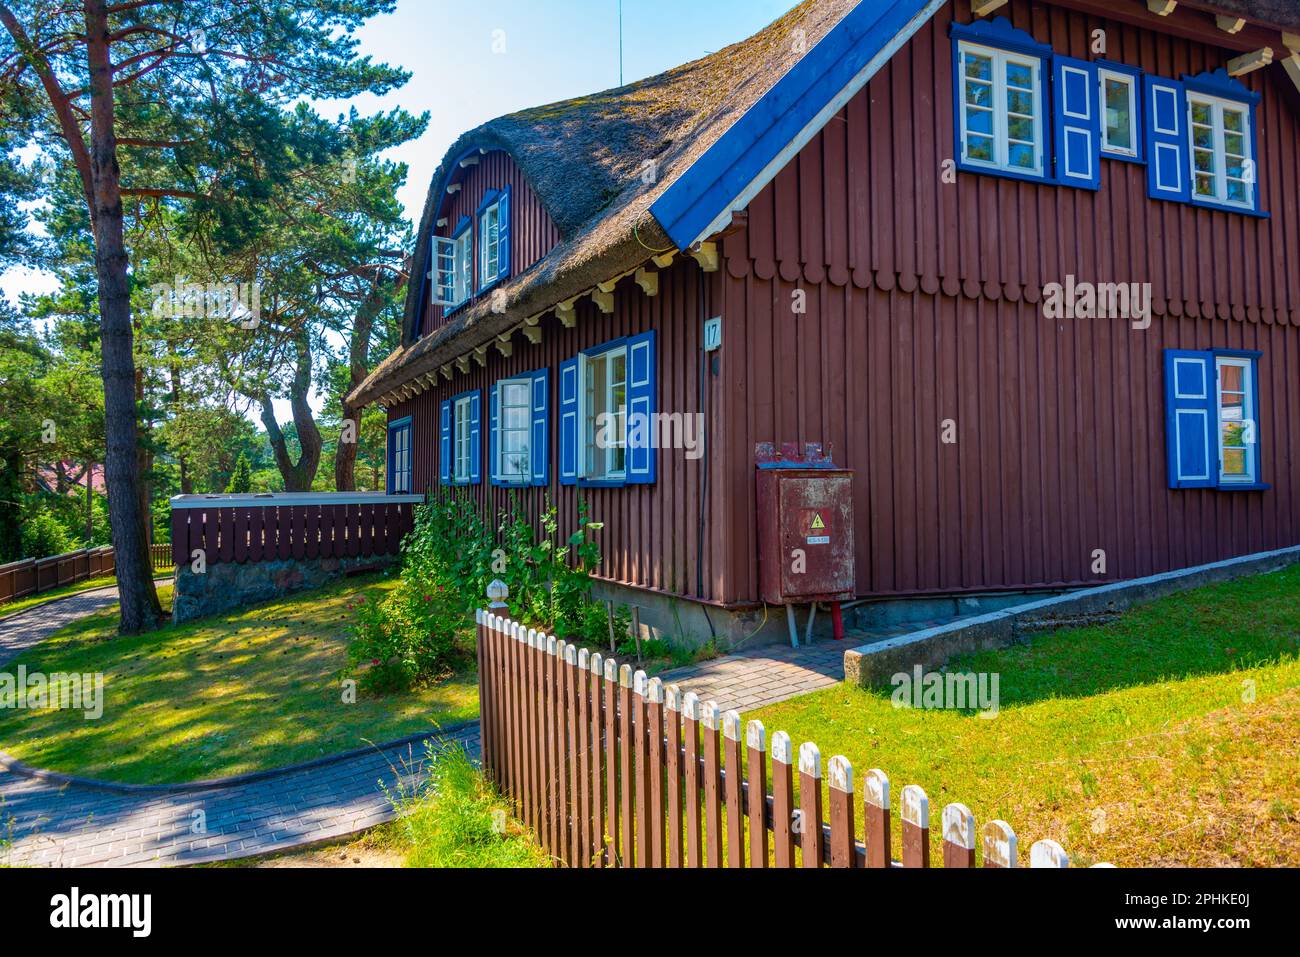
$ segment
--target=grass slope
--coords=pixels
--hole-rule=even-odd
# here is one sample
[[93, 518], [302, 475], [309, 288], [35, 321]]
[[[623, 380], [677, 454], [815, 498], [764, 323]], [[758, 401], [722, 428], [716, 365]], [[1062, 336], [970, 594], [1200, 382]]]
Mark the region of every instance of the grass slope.
[[381, 697], [359, 694], [355, 704], [344, 704], [338, 671], [345, 665], [350, 612], [344, 606], [362, 592], [373, 601], [392, 584], [378, 579], [344, 581], [320, 590], [135, 637], [115, 637], [116, 609], [79, 620], [5, 667], [12, 674], [21, 663], [31, 671], [104, 674], [104, 714], [100, 720], [86, 720], [78, 710], [0, 710], [0, 749], [41, 768], [127, 783], [181, 783], [278, 767], [428, 730], [478, 716], [476, 679], [471, 667], [438, 684], [409, 695]]
[[980, 825], [996, 817], [1010, 822], [1021, 840], [1022, 864], [1033, 841], [1053, 837], [1080, 863], [1106, 861], [1121, 866], [1300, 865], [1300, 565], [1280, 572], [1211, 586], [1135, 608], [1109, 625], [1046, 634], [1025, 645], [955, 658], [947, 670], [1000, 674], [1001, 711], [994, 719], [950, 711], [894, 708], [889, 689], [865, 691], [845, 686], [803, 696], [745, 716], [762, 719], [770, 733], [785, 729], [795, 742], [814, 740], [826, 760], [838, 753], [850, 758], [858, 781], [875, 766], [888, 773], [896, 796], [907, 783], [921, 784], [930, 796], [934, 859], [938, 860], [942, 806], [958, 800], [970, 807]]

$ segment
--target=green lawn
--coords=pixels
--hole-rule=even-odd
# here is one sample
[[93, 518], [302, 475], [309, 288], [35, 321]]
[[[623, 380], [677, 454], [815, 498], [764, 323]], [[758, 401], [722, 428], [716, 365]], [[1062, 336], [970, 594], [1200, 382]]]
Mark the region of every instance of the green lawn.
[[56, 600], [87, 591], [115, 586], [117, 580], [112, 576], [104, 576], [65, 586], [60, 587], [12, 601], [0, 604], [0, 620], [13, 614]]
[[797, 698], [754, 713], [771, 733], [785, 729], [797, 745], [806, 739], [818, 743], [824, 763], [837, 753], [851, 759], [859, 789], [866, 770], [879, 767], [890, 776], [895, 816], [903, 785], [919, 783], [930, 795], [933, 859], [938, 859], [942, 807], [956, 800], [969, 806], [979, 824], [998, 817], [1011, 823], [1020, 839], [1022, 864], [1033, 841], [1047, 837], [1061, 842], [1076, 863], [1112, 862], [1118, 866], [1300, 865], [1300, 565], [1277, 573], [1229, 582], [1173, 596], [1130, 611], [1110, 625], [1043, 634], [1028, 645], [964, 656], [949, 663], [948, 671], [998, 673], [1002, 710], [992, 720], [968, 713], [893, 707], [890, 687], [868, 692], [844, 686]]
[[374, 578], [343, 581], [321, 590], [128, 639], [115, 637], [116, 609], [80, 620], [5, 667], [11, 675], [21, 663], [30, 671], [104, 674], [104, 716], [87, 721], [79, 710], [0, 710], [0, 749], [41, 768], [129, 783], [180, 783], [273, 768], [412, 734], [478, 716], [476, 678], [471, 664], [447, 680], [406, 696], [372, 696], [358, 690], [355, 704], [344, 703], [339, 673], [346, 663], [347, 627], [352, 614], [343, 606], [364, 591], [372, 601], [393, 584]]

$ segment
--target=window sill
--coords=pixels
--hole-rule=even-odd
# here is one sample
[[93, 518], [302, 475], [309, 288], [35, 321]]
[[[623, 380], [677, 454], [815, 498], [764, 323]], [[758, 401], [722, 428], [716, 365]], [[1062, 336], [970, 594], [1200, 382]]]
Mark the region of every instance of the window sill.
[[1215, 487], [1216, 491], [1236, 492], [1247, 491], [1266, 491], [1271, 490], [1272, 486], [1266, 483], [1243, 483], [1224, 483]]
[[1228, 204], [1194, 198], [1189, 202], [1193, 207], [1222, 212], [1241, 215], [1261, 219], [1271, 219], [1271, 213], [1260, 211], [1247, 207]]
[[985, 176], [991, 176], [1000, 178], [1045, 185], [1060, 185], [1044, 174], [1028, 172], [1019, 172], [1012, 170], [974, 164], [959, 159], [957, 168], [963, 172]]
[[1143, 165], [1147, 165], [1143, 156], [1118, 152], [1111, 152], [1103, 149], [1100, 154], [1103, 160], [1113, 160]]
[[579, 487], [594, 488], [619, 488], [627, 486], [625, 479], [593, 479], [579, 478], [577, 482]]

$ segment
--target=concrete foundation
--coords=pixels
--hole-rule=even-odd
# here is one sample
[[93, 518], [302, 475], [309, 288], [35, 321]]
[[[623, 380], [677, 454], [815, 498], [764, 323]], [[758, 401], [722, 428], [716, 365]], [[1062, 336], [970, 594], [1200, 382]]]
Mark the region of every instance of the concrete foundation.
[[886, 685], [893, 674], [910, 672], [918, 665], [929, 671], [943, 666], [951, 656], [966, 652], [1003, 647], [1025, 639], [1029, 635], [1056, 628], [1073, 627], [1109, 620], [1129, 607], [1192, 588], [1249, 575], [1271, 572], [1300, 561], [1300, 545], [1149, 577], [1084, 589], [1021, 604], [1013, 608], [972, 617], [849, 649], [845, 654], [845, 680], [863, 687]]

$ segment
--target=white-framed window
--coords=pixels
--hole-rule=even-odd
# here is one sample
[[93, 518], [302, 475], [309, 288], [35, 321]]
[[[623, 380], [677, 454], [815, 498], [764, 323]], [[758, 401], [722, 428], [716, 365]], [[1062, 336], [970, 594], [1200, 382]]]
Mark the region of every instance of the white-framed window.
[[580, 451], [581, 477], [594, 480], [618, 480], [626, 477], [627, 435], [627, 350], [625, 346], [619, 346], [595, 355], [584, 355], [580, 361], [581, 401], [580, 413], [582, 444]]
[[457, 306], [467, 301], [470, 297], [473, 286], [473, 230], [466, 227], [452, 240], [454, 265], [453, 270], [452, 303]]
[[1101, 148], [1103, 153], [1132, 157], [1139, 156], [1139, 135], [1137, 113], [1137, 76], [1100, 67], [1098, 71], [1102, 122], [1101, 129]]
[[1192, 183], [1192, 198], [1247, 208], [1254, 208], [1255, 170], [1250, 133], [1250, 106], [1200, 93], [1188, 93], [1188, 104]]
[[493, 463], [494, 478], [501, 482], [524, 483], [532, 479], [532, 424], [533, 378], [527, 377], [500, 381], [497, 385], [498, 420], [497, 461]]
[[472, 436], [471, 397], [465, 396], [456, 400], [452, 405], [453, 431], [453, 480], [458, 483], [465, 483], [469, 481], [472, 473]]
[[1220, 483], [1253, 483], [1257, 481], [1257, 449], [1254, 371], [1254, 362], [1248, 358], [1220, 356], [1216, 359], [1218, 385], [1217, 406]]
[[1041, 58], [962, 41], [959, 45], [961, 96], [960, 118], [962, 159], [967, 164], [1040, 177], [1044, 171], [1044, 114]]
[[501, 213], [501, 201], [497, 200], [483, 210], [479, 217], [479, 280], [482, 286], [492, 282], [499, 277], [501, 262], [500, 237]]

